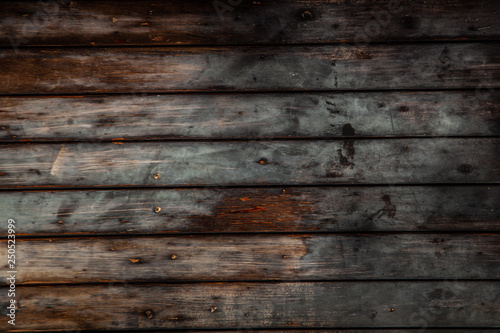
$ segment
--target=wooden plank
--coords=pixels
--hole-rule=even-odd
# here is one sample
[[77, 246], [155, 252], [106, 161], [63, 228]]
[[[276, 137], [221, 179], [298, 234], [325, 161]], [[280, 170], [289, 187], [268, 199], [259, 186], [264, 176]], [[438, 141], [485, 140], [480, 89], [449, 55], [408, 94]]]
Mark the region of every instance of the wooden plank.
[[184, 138], [215, 139], [248, 138], [330, 137], [353, 136], [357, 137], [376, 136], [483, 136], [500, 134], [500, 93], [485, 88], [477, 91], [449, 92], [369, 93], [315, 94], [249, 94], [101, 96], [78, 96], [46, 98], [6, 97], [0, 98], [0, 140], [109, 140], [117, 138], [132, 139]]
[[263, 141], [197, 142], [136, 142], [49, 144], [5, 144], [0, 151], [0, 187], [7, 188], [30, 186], [114, 186], [219, 185], [276, 185], [357, 183], [355, 184], [452, 183], [458, 182], [469, 183], [499, 182], [500, 178], [500, 138], [471, 138], [467, 139], [433, 138], [429, 139], [342, 140], [330, 141]]
[[500, 87], [500, 43], [417, 43], [417, 44], [350, 46], [341, 45], [325, 46], [222, 47], [118, 48], [64, 48], [7, 50], [0, 54], [0, 80], [6, 84], [0, 85], [0, 94], [55, 94], [168, 92], [245, 90], [249, 91], [264, 90], [268, 91], [285, 90], [351, 90], [396, 89], [493, 88]]
[[[263, 235], [187, 236], [114, 238], [16, 240], [16, 254], [17, 284], [28, 283], [74, 283], [188, 281], [229, 281], [274, 280], [300, 281], [331, 280], [456, 279], [500, 279], [500, 234], [469, 234], [463, 235], [441, 234], [401, 234], [365, 235]], [[7, 241], [1, 241], [0, 255], [7, 257]]]
[[[368, 327], [388, 328], [463, 327], [498, 327], [500, 323], [498, 315], [500, 304], [498, 293], [500, 282], [496, 281], [479, 282], [389, 282], [246, 283], [130, 285], [125, 286], [109, 285], [30, 287], [17, 287], [20, 304], [19, 321], [15, 323], [18, 330], [106, 329], [189, 328], [195, 329], [208, 328], [218, 329], [239, 328]], [[1, 321], [0, 328], [7, 329], [7, 321]], [[6, 306], [6, 300], [1, 300], [2, 306]]]
[[[462, 329], [464, 328], [442, 329], [444, 328], [434, 329], [425, 328], [425, 333], [462, 333], [460, 332], [469, 333], [499, 333], [500, 329], [474, 329], [470, 328]], [[366, 333], [367, 329], [326, 329], [301, 329], [300, 332], [307, 333]], [[419, 328], [413, 329], [409, 328], [401, 329], [384, 329], [370, 328], [370, 332], [385, 333], [422, 333], [423, 329]], [[268, 333], [287, 333], [296, 332], [296, 329], [273, 329], [269, 330], [255, 329], [239, 329], [239, 333], [245, 332]], [[141, 330], [142, 333], [147, 333], [168, 332], [166, 331], [156, 331]], [[196, 333], [207, 332], [207, 330], [190, 330], [190, 333]], [[232, 330], [217, 330], [217, 332], [224, 333], [235, 332]]]
[[[16, 220], [17, 236], [29, 235], [128, 234], [184, 233], [283, 232], [387, 232], [410, 231], [500, 231], [500, 211], [499, 207], [500, 187], [478, 186], [447, 187], [394, 186], [390, 187], [358, 187], [308, 188], [302, 187], [210, 189], [160, 190], [61, 191], [43, 192], [0, 192], [0, 211], [2, 215]], [[0, 227], [0, 235], [7, 236], [7, 224]], [[157, 206], [160, 210], [155, 212]]]
[[111, 1], [72, 1], [62, 0], [41, 3], [32, 1], [1, 2], [0, 7], [0, 21], [3, 28], [0, 35], [0, 45], [19, 47], [29, 45], [142, 45], [211, 44], [270, 43], [316, 43], [349, 42], [359, 43], [410, 40], [469, 39], [499, 39], [500, 33], [497, 17], [500, 6], [496, 0], [477, 1], [467, 0], [412, 2], [393, 0], [362, 1], [336, 1], [316, 0], [307, 2], [278, 0], [273, 2], [231, 1], [191, 1], [187, 3], [181, 0], [171, 1], [126, 1], [118, 3]]
[[[499, 333], [500, 329], [483, 329], [461, 328], [446, 329], [441, 328], [435, 329], [429, 328], [425, 328], [425, 333], [459, 333], [463, 332], [472, 333]], [[349, 329], [332, 329], [322, 328], [320, 329], [301, 329], [300, 332], [307, 333], [366, 333], [366, 329], [353, 330]], [[389, 329], [371, 328], [369, 332], [386, 333], [422, 333], [422, 328]], [[268, 333], [289, 333], [296, 332], [296, 329], [273, 329], [269, 330], [255, 329], [246, 329], [242, 328], [237, 330], [241, 333], [245, 332]], [[191, 333], [196, 333], [207, 332], [207, 330], [190, 330]], [[217, 330], [217, 332], [224, 333], [235, 332], [230, 330]], [[141, 330], [141, 333], [155, 333], [159, 331], [149, 331]]]
[[[488, 328], [484, 329], [464, 328], [455, 328], [451, 329], [441, 328], [436, 329], [426, 328], [425, 329], [419, 328], [391, 329], [370, 328], [370, 332], [385, 333], [416, 333], [424, 331], [426, 333], [459, 333], [463, 332], [470, 333], [499, 333], [500, 329], [494, 329]], [[337, 329], [317, 328], [315, 329], [300, 329], [300, 332], [309, 333], [365, 333], [367, 329]], [[293, 328], [287, 329], [250, 329], [240, 328], [237, 332], [244, 333], [242, 332], [271, 333], [288, 333], [295, 332], [298, 330]], [[166, 332], [169, 330], [163, 330], [141, 330], [142, 333], [147, 333]], [[190, 333], [197, 333], [206, 332], [210, 330], [190, 330]], [[217, 332], [226, 333], [234, 332], [234, 330], [217, 330]]]

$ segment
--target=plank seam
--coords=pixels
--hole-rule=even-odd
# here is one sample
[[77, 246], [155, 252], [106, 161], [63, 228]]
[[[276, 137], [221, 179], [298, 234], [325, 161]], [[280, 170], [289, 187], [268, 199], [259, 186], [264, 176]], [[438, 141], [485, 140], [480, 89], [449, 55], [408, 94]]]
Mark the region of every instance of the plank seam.
[[[288, 47], [292, 47], [331, 46], [337, 46], [341, 45], [354, 47], [358, 45], [354, 40], [350, 41], [324, 42], [313, 42], [281, 43], [232, 43], [188, 44], [166, 44], [162, 45], [148, 44], [102, 44], [93, 46], [91, 45], [41, 45], [43, 44], [20, 45], [15, 47], [19, 50], [42, 49], [69, 49], [73, 48], [78, 49], [111, 49], [128, 48], [132, 49], [137, 48], [186, 48], [219, 47], [269, 47], [273, 46]], [[435, 44], [448, 43], [455, 44], [478, 43], [490, 44], [500, 42], [500, 38], [479, 38], [475, 37], [467, 38], [469, 37], [457, 36], [452, 39], [448, 38], [422, 39], [398, 39], [379, 41], [370, 41], [369, 45], [400, 45], [423, 44]], [[8, 44], [0, 44], [0, 51], [12, 49]]]
[[31, 186], [27, 185], [15, 186], [0, 186], [0, 192], [20, 192], [33, 191], [37, 192], [44, 191], [73, 191], [118, 190], [149, 190], [192, 189], [227, 189], [246, 188], [250, 189], [265, 188], [282, 188], [305, 187], [320, 187], [324, 188], [351, 187], [402, 187], [406, 186], [411, 187], [438, 187], [451, 186], [455, 187], [464, 186], [499, 186], [500, 182], [481, 182], [461, 183], [457, 182], [453, 183], [370, 183], [372, 184], [339, 182], [335, 184], [317, 184], [313, 183], [307, 184], [279, 184], [227, 185], [139, 185], [135, 186], [131, 185], [98, 185], [86, 186], [64, 185], [47, 185]]
[[[493, 235], [500, 234], [500, 230], [487, 230], [440, 230], [424, 231], [420, 230], [410, 231], [348, 231], [341, 232], [323, 231], [289, 231], [249, 232], [186, 232], [142, 233], [108, 233], [94, 234], [90, 233], [80, 234], [47, 234], [35, 235], [37, 234], [27, 235], [17, 234], [16, 239], [32, 240], [57, 239], [73, 239], [77, 240], [82, 239], [132, 238], [161, 238], [191, 236], [205, 236], [209, 237], [222, 236], [265, 236], [280, 235], [284, 236], [291, 235], [311, 236], [316, 235], [349, 236], [373, 236], [396, 235], [408, 235], [412, 234], [425, 235]], [[7, 235], [1, 235], [0, 242], [7, 240]]]

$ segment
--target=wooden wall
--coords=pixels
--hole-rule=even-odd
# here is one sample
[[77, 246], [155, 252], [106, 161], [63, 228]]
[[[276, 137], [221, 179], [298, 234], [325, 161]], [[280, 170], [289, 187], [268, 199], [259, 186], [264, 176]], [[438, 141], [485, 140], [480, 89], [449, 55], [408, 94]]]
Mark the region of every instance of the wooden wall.
[[259, 0], [169, 1], [26, 0], [0, 2], [0, 144], [1, 282], [7, 280], [7, 219], [16, 220], [16, 326], [7, 324], [7, 284], [0, 288], [0, 331], [117, 331], [156, 332], [165, 330], [282, 332], [403, 333], [500, 332], [500, 5], [496, 0], [438, 0], [416, 1], [378, 0]]

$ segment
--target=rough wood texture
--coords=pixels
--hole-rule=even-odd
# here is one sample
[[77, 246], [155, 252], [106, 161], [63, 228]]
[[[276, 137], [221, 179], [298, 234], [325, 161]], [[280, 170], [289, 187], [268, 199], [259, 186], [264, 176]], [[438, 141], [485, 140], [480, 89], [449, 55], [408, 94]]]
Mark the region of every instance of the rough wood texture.
[[500, 134], [500, 93], [483, 88], [476, 91], [447, 92], [371, 93], [313, 94], [306, 93], [292, 94], [145, 95], [132, 96], [85, 96], [28, 98], [24, 97], [0, 98], [0, 139], [13, 141], [28, 140], [109, 140], [119, 138], [129, 139], [186, 138], [213, 139], [250, 138], [278, 138], [299, 137], [303, 138], [351, 136], [355, 137], [378, 136], [480, 136]]
[[181, 1], [76, 1], [62, 0], [42, 3], [33, 0], [29, 1], [5, 1], [0, 3], [0, 23], [3, 28], [0, 34], [0, 45], [21, 47], [27, 45], [154, 45], [270, 43], [314, 43], [347, 42], [362, 43], [410, 40], [463, 39], [500, 39], [500, 28], [497, 19], [500, 8], [498, 1], [492, 0], [479, 1], [465, 0], [436, 0], [421, 2], [378, 0], [333, 1], [317, 0], [307, 2], [282, 0], [269, 2], [263, 1]]
[[[430, 333], [499, 333], [500, 329], [476, 329], [468, 328], [440, 329], [433, 329], [425, 328], [424, 332], [422, 328], [414, 329], [409, 328], [401, 329], [386, 329], [370, 328], [370, 332], [385, 333], [423, 333], [421, 332]], [[300, 332], [307, 333], [366, 333], [367, 329], [300, 329]], [[258, 333], [288, 333], [297, 332], [297, 329], [272, 329], [268, 330], [256, 329], [237, 329], [239, 333], [247, 332], [249, 333], [253, 332]], [[168, 332], [155, 330], [153, 331], [141, 330], [141, 333], [149, 333]], [[207, 330], [190, 330], [189, 333], [200, 333], [202, 332], [207, 333]], [[216, 330], [220, 333], [229, 333], [234, 332], [234, 330]]]
[[[421, 332], [430, 333], [499, 333], [500, 329], [488, 329], [480, 330], [482, 329], [464, 328], [445, 329], [439, 328], [438, 329], [426, 328], [423, 331], [422, 328], [389, 329], [388, 329], [370, 328], [370, 332], [385, 333], [423, 333]], [[366, 333], [366, 329], [353, 330], [347, 329], [332, 329], [322, 328], [320, 329], [301, 329], [300, 332], [305, 333]], [[269, 330], [255, 329], [237, 329], [239, 333], [247, 332], [266, 333], [288, 333], [297, 332], [297, 329], [273, 329]], [[207, 330], [190, 330], [189, 333], [200, 333], [202, 332], [207, 333]], [[216, 330], [220, 333], [227, 333], [234, 332], [234, 330]], [[157, 333], [158, 331], [141, 330], [141, 333]]]
[[[312, 281], [316, 280], [425, 279], [500, 279], [500, 234], [473, 234], [461, 235], [425, 234], [365, 235], [274, 235], [190, 236], [70, 239], [17, 240], [17, 283], [55, 283], [188, 281], [303, 280]], [[1, 241], [0, 256], [7, 257], [6, 241]], [[4, 271], [2, 281], [9, 275]]]
[[[147, 234], [163, 233], [302, 232], [348, 232], [435, 231], [500, 231], [499, 186], [432, 187], [394, 187], [356, 187], [306, 188], [302, 187], [164, 190], [129, 190], [38, 192], [0, 192], [0, 210], [2, 214], [16, 221], [17, 235], [56, 235], [140, 233]], [[7, 224], [0, 227], [0, 235], [7, 236]], [[160, 208], [160, 212], [155, 212], [156, 207]]]
[[175, 185], [275, 185], [357, 183], [361, 184], [376, 183], [456, 183], [498, 182], [500, 178], [500, 138], [446, 139], [411, 139], [306, 141], [202, 142], [194, 144], [189, 142], [95, 143], [49, 144], [5, 144], [0, 151], [0, 187], [41, 186], [60, 186], [145, 185], [152, 186]]
[[[499, 327], [500, 302], [498, 292], [500, 282], [390, 282], [263, 283], [224, 283], [105, 286], [100, 285], [74, 286], [18, 287], [22, 317], [15, 329], [33, 330], [84, 329], [185, 328], [214, 328], [218, 329], [231, 328], [354, 327], [411, 327], [415, 328], [436, 327]], [[7, 322], [2, 320], [0, 328], [6, 329]], [[5, 301], [1, 300], [2, 308], [6, 307]]]
[[91, 51], [84, 48], [7, 50], [0, 54], [0, 81], [4, 83], [0, 88], [0, 94], [51, 94], [114, 93], [183, 91], [280, 90], [352, 90], [395, 89], [493, 88], [500, 87], [500, 43], [417, 43], [417, 44], [350, 46], [341, 45], [327, 46], [219, 47], [177, 48], [96, 48]]
[[[125, 331], [260, 330], [294, 332], [304, 329], [342, 333], [381, 332], [389, 333], [418, 332], [480, 332], [479, 328], [500, 328], [500, 93], [500, 1], [440, 0], [412, 1], [384, 0], [288, 0], [262, 1], [222, 0], [192, 1], [26, 0], [0, 2], [0, 215], [16, 220], [16, 275], [17, 326], [7, 325], [7, 299], [0, 296], [0, 331]], [[6, 224], [0, 225], [0, 257], [7, 257]], [[0, 282], [5, 282], [9, 271], [3, 262]], [[0, 291], [6, 296], [7, 284]]]

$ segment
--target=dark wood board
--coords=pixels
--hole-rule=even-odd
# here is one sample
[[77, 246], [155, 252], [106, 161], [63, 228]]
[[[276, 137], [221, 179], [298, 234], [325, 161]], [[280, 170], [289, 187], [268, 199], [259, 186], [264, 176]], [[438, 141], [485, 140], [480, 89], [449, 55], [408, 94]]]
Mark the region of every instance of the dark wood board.
[[[231, 281], [276, 280], [295, 281], [352, 280], [459, 279], [500, 279], [500, 234], [389, 234], [383, 235], [362, 234], [358, 235], [262, 235], [186, 236], [115, 238], [93, 238], [16, 240], [16, 255], [17, 284], [30, 283], [84, 283], [186, 281]], [[7, 257], [6, 241], [0, 241], [0, 256]]]
[[[275, 232], [305, 233], [310, 232], [384, 232], [417, 231], [421, 232], [500, 231], [500, 186], [426, 186], [384, 186], [380, 187], [303, 187], [200, 189], [78, 191], [24, 192], [0, 192], [0, 211], [2, 215], [16, 220], [17, 236], [58, 235], [75, 235], [191, 233], [252, 233]], [[7, 223], [0, 227], [0, 235], [7, 236]], [[160, 210], [155, 212], [157, 206]]]
[[428, 138], [424, 139], [405, 139], [298, 141], [275, 141], [185, 142], [136, 142], [45, 144], [5, 144], [0, 151], [0, 187], [7, 188], [25, 187], [98, 186], [164, 186], [247, 185], [346, 184], [463, 183], [499, 182], [500, 178], [500, 138]]
[[5, 50], [0, 57], [0, 94], [63, 94], [104, 93], [179, 92], [202, 91], [206, 92], [243, 90], [248, 91], [318, 90], [325, 91], [337, 90], [452, 89], [491, 89], [500, 87], [500, 43], [412, 43], [359, 46], [334, 45], [328, 46], [299, 46], [189, 47], [123, 48], [62, 48]]
[[[480, 327], [498, 327], [500, 323], [498, 313], [500, 309], [499, 290], [500, 282], [461, 282], [457, 281], [401, 282], [378, 282], [222, 283], [138, 285], [101, 285], [18, 287], [19, 306], [17, 330], [132, 329], [163, 328], [179, 329], [183, 328], [200, 329], [248, 328], [355, 327], [373, 328]], [[8, 324], [2, 320], [0, 328], [6, 329]], [[7, 304], [2, 300], [2, 309]]]
[[161, 45], [206, 44], [283, 43], [321, 43], [344, 42], [361, 43], [418, 40], [435, 40], [500, 39], [500, 27], [496, 19], [500, 10], [499, 1], [445, 0], [419, 1], [375, 0], [335, 1], [317, 0], [305, 2], [297, 1], [249, 1], [245, 0], [185, 1], [76, 1], [62, 0], [44, 3], [32, 1], [5, 1], [0, 3], [0, 23], [3, 28], [0, 33], [0, 45], [20, 47], [34, 45]]
[[0, 139], [12, 141], [45, 140], [71, 140], [153, 139], [164, 138], [178, 139], [291, 138], [367, 137], [414, 136], [483, 136], [500, 134], [500, 93], [483, 88], [477, 90], [453, 92], [353, 93], [330, 94], [326, 93], [264, 94], [245, 94], [157, 95], [141, 94], [129, 96], [7, 97], [0, 98]]
[[[409, 328], [403, 329], [385, 329], [371, 328], [369, 332], [386, 333], [423, 333], [421, 332], [430, 333], [499, 333], [500, 329], [481, 329], [465, 328], [443, 329], [441, 328], [437, 329], [425, 328], [424, 332], [421, 327], [413, 329]], [[367, 329], [300, 329], [300, 332], [307, 333], [366, 333]], [[267, 330], [259, 329], [237, 329], [236, 332], [242, 333], [246, 332], [249, 333], [253, 332], [258, 333], [288, 333], [297, 332], [297, 329], [290, 328], [292, 329], [271, 329]], [[168, 332], [167, 330], [141, 330], [141, 333], [149, 333]], [[207, 332], [210, 330], [189, 330], [190, 333], [196, 333]], [[235, 332], [234, 330], [216, 330], [220, 333], [226, 333]]]

